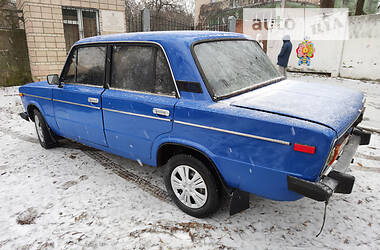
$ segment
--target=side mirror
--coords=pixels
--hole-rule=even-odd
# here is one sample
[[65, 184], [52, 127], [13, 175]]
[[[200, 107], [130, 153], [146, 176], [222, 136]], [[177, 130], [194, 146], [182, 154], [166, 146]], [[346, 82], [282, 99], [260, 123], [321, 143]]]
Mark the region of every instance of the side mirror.
[[51, 74], [47, 76], [47, 80], [49, 84], [54, 85], [60, 85], [59, 76], [56, 74]]

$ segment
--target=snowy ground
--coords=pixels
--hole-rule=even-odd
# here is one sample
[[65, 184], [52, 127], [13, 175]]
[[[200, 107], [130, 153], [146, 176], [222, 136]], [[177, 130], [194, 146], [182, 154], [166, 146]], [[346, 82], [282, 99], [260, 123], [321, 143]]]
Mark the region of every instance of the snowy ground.
[[[0, 249], [47, 249], [51, 248], [66, 249], [99, 248], [105, 249], [154, 248], [195, 248], [206, 249], [229, 248], [245, 249], [284, 248], [364, 248], [380, 248], [380, 135], [375, 133], [369, 146], [361, 146], [357, 154], [357, 160], [351, 167], [351, 174], [356, 175], [356, 183], [352, 195], [333, 195], [328, 208], [326, 225], [321, 237], [314, 238], [322, 223], [323, 204], [305, 198], [295, 202], [275, 202], [251, 195], [251, 208], [239, 214], [230, 217], [226, 205], [209, 219], [196, 219], [186, 215], [165, 198], [165, 194], [155, 196], [154, 192], [164, 188], [161, 179], [160, 171], [150, 167], [141, 167], [135, 162], [105, 153], [94, 152], [113, 164], [108, 165], [92, 155], [91, 151], [78, 144], [66, 142], [59, 148], [45, 150], [39, 146], [32, 123], [25, 122], [16, 115], [23, 110], [15, 88], [0, 88]], [[362, 126], [380, 130], [380, 86], [374, 83], [303, 75], [290, 75], [291, 78], [301, 78], [306, 81], [316, 81], [345, 86], [363, 91], [367, 96], [367, 113]], [[144, 188], [144, 184], [141, 180], [133, 181], [134, 176], [148, 181], [157, 189]], [[128, 174], [116, 174], [115, 166], [125, 168]]]

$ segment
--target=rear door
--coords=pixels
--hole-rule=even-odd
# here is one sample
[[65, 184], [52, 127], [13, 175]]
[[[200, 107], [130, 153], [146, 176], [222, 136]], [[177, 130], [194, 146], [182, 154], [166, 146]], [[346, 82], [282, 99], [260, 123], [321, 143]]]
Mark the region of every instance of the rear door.
[[104, 126], [109, 147], [126, 157], [139, 160], [145, 163], [151, 164], [150, 160], [151, 148], [153, 142], [158, 136], [171, 131], [174, 111], [174, 106], [177, 101], [177, 94], [172, 75], [165, 54], [159, 46], [151, 44], [116, 44], [112, 46], [112, 51], [110, 75], [110, 88], [105, 90], [102, 96], [103, 104]]
[[81, 46], [73, 49], [70, 54], [63, 73], [61, 79], [64, 83], [62, 88], [56, 87], [53, 90], [53, 98], [55, 117], [57, 124], [62, 135], [66, 137], [71, 138], [77, 141], [82, 141], [96, 144], [106, 146], [107, 144], [103, 128], [103, 123], [101, 105], [101, 95], [104, 91], [106, 52], [107, 50], [105, 45], [87, 46]]

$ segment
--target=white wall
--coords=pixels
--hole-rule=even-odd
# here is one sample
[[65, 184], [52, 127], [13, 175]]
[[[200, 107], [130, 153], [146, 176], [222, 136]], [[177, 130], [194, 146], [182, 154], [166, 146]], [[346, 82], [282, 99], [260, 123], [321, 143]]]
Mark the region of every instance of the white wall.
[[350, 17], [350, 39], [344, 42], [344, 49], [342, 57], [342, 63], [340, 69], [340, 76], [345, 77], [359, 79], [365, 79], [380, 80], [380, 16], [378, 13], [377, 15], [373, 15]]
[[[332, 76], [339, 76], [358, 79], [380, 80], [380, 14], [360, 16], [349, 17], [349, 39], [344, 41], [331, 40], [329, 41], [312, 41], [316, 50], [314, 56], [311, 60], [310, 66], [298, 66], [298, 59], [296, 55], [296, 49], [301, 41], [292, 40], [293, 48], [289, 61], [289, 69], [304, 72], [310, 72], [331, 73]], [[282, 41], [268, 41], [268, 48], [267, 53], [273, 63], [277, 64], [277, 56], [280, 51], [282, 45]]]

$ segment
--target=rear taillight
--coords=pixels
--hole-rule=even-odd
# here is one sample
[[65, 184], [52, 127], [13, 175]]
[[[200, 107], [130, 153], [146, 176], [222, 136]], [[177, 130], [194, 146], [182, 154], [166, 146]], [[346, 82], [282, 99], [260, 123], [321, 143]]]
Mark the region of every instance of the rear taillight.
[[328, 158], [328, 166], [332, 165], [335, 162], [342, 152], [346, 144], [348, 143], [350, 136], [346, 136], [346, 137], [339, 145], [335, 146], [333, 150], [331, 152]]
[[336, 146], [330, 154], [329, 156], [328, 163], [329, 166], [333, 164], [333, 163], [337, 158], [339, 154], [340, 150], [341, 144], [340, 144]]

